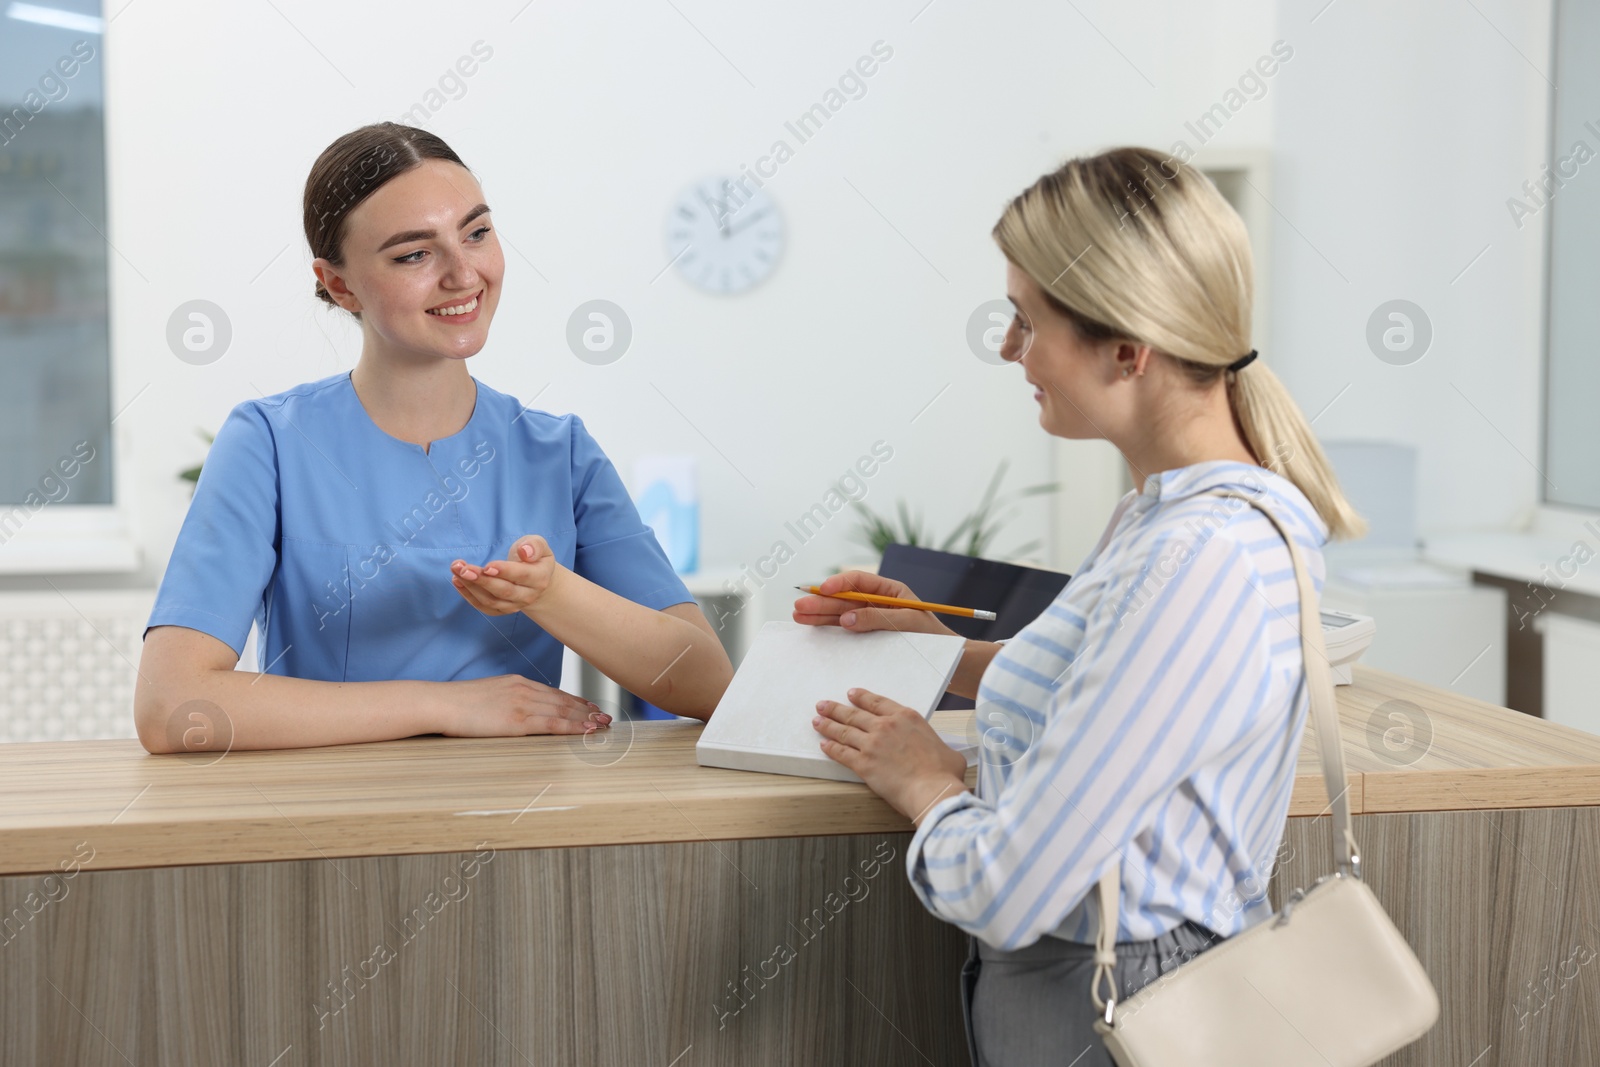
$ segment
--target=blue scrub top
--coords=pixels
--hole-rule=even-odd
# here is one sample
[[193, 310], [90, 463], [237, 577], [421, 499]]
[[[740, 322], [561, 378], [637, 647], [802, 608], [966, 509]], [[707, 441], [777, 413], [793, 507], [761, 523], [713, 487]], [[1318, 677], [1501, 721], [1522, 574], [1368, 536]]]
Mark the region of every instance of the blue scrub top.
[[424, 448], [386, 434], [366, 414], [348, 372], [235, 406], [214, 440], [160, 587], [148, 626], [179, 625], [213, 635], [241, 654], [253, 620], [260, 631], [258, 668], [277, 674], [324, 681], [461, 680], [514, 672], [555, 687], [560, 679], [561, 644], [521, 613], [489, 617], [468, 603], [451, 585], [450, 563], [458, 557], [472, 564], [506, 558], [514, 541], [528, 533], [544, 536], [560, 563], [609, 590], [654, 610], [693, 600], [628, 495], [614, 467], [577, 417], [540, 413], [476, 380], [476, 405], [465, 428]]

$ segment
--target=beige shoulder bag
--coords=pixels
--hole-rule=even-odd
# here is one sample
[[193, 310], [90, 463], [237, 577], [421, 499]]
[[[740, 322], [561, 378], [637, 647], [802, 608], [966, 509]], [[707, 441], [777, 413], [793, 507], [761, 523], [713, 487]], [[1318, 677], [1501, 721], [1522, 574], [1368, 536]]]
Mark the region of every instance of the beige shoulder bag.
[[1310, 706], [1333, 818], [1335, 871], [1289, 893], [1280, 912], [1203, 953], [1118, 1003], [1112, 972], [1119, 911], [1120, 864], [1099, 881], [1100, 922], [1091, 995], [1100, 1017], [1094, 1024], [1119, 1067], [1366, 1067], [1423, 1035], [1440, 1014], [1436, 992], [1418, 960], [1364, 881], [1351, 824], [1334, 692], [1324, 646], [1317, 593], [1295, 543], [1273, 513], [1243, 493], [1227, 492], [1264, 512], [1287, 543], [1299, 590], [1300, 631]]

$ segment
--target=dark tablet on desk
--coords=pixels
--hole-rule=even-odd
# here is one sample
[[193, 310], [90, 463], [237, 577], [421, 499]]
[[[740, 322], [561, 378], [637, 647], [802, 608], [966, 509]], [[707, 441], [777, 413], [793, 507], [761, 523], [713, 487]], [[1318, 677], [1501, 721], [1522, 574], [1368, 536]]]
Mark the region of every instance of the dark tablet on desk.
[[[970, 639], [993, 641], [1011, 637], [1043, 612], [1070, 580], [1068, 574], [900, 544], [891, 544], [885, 549], [879, 569], [880, 575], [905, 583], [921, 601], [993, 611], [997, 617], [993, 622], [947, 615], [938, 618], [957, 633]], [[946, 694], [939, 708], [971, 708], [972, 701]]]

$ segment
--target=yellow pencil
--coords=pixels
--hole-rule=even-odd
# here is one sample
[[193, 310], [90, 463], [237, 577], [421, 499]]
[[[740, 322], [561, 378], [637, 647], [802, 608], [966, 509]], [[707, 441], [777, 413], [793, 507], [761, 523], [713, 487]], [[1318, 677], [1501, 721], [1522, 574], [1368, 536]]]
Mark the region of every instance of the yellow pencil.
[[818, 586], [795, 586], [799, 590], [812, 594], [888, 607], [914, 609], [991, 621], [997, 618], [995, 612], [972, 608], [939, 604], [915, 600], [854, 591], [843, 591], [833, 594], [823, 594]]

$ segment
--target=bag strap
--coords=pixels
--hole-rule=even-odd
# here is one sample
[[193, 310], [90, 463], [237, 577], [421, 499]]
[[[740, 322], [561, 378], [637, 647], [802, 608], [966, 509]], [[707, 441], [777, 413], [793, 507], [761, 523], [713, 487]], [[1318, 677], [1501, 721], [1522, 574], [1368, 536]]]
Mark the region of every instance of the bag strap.
[[[1309, 691], [1310, 717], [1316, 734], [1324, 778], [1334, 825], [1334, 859], [1336, 871], [1360, 878], [1360, 859], [1352, 829], [1337, 708], [1321, 623], [1319, 597], [1296, 544], [1275, 514], [1256, 499], [1236, 491], [1224, 490], [1215, 494], [1241, 499], [1263, 513], [1286, 542], [1298, 586], [1300, 634], [1306, 687]], [[1118, 927], [1121, 865], [1115, 862], [1098, 883], [1100, 915], [1094, 958], [1096, 968], [1090, 991], [1097, 1011], [1103, 1011], [1106, 1026], [1112, 1024], [1116, 990], [1112, 971], [1115, 961], [1115, 940]], [[1102, 982], [1109, 994], [1101, 999]]]

